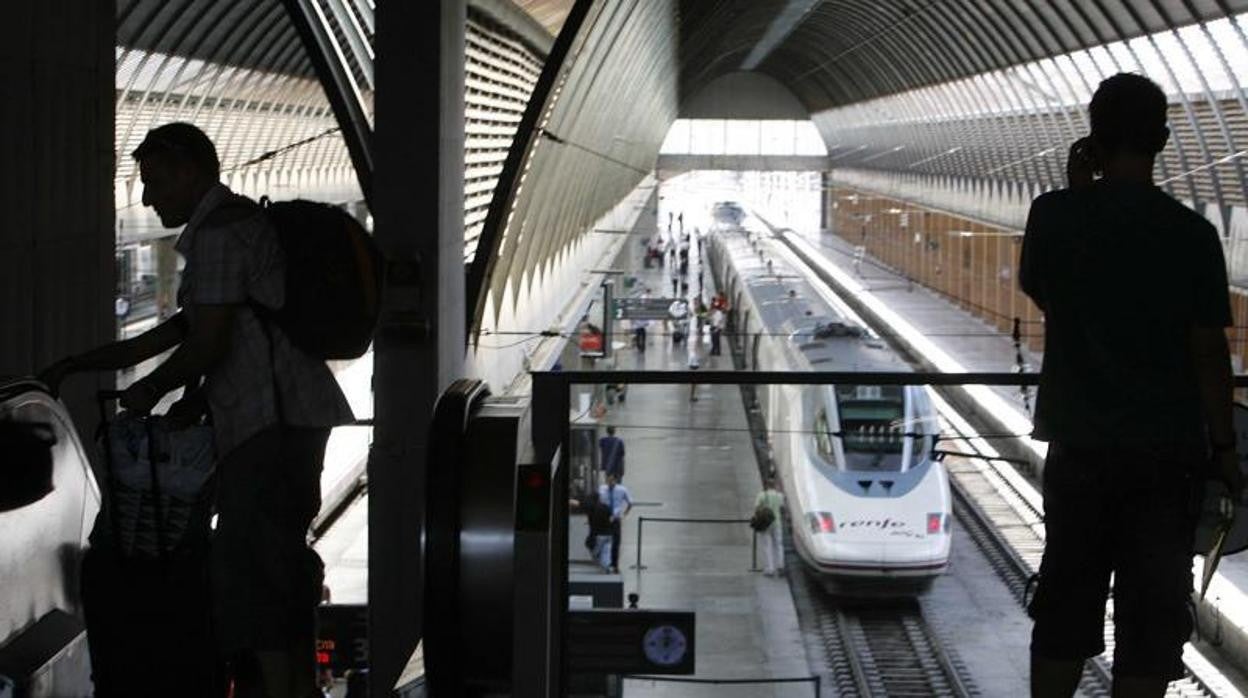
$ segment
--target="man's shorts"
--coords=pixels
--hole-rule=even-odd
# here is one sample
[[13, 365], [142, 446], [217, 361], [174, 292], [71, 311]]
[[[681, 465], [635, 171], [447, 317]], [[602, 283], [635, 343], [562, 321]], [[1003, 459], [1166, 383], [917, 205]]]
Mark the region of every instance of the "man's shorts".
[[1114, 673], [1118, 676], [1179, 678], [1184, 674], [1180, 655], [1193, 627], [1188, 605], [1192, 587], [1193, 538], [1198, 509], [1201, 458], [1188, 449], [1167, 449], [1134, 451], [1075, 449], [1051, 443], [1042, 478], [1047, 539], [1036, 592], [1028, 608], [1034, 624], [1031, 648], [1033, 655], [1054, 660], [1083, 660], [1103, 653], [1106, 601], [1112, 573], [1115, 630]]
[[217, 466], [217, 525], [212, 542], [210, 573], [213, 590], [213, 613], [219, 649], [226, 654], [244, 650], [285, 650], [312, 641], [315, 607], [320, 600], [323, 568], [320, 558], [306, 544], [307, 531], [320, 507], [320, 473], [329, 429], [274, 427], [253, 436], [224, 457]]

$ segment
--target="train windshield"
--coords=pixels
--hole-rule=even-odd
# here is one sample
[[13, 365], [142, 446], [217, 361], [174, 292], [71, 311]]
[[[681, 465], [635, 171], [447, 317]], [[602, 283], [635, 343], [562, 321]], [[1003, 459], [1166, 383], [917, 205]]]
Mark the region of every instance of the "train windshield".
[[840, 423], [840, 435], [846, 460], [846, 469], [852, 471], [901, 471], [903, 464], [902, 456], [905, 442], [905, 394], [902, 386], [858, 386], [837, 386], [835, 392]]

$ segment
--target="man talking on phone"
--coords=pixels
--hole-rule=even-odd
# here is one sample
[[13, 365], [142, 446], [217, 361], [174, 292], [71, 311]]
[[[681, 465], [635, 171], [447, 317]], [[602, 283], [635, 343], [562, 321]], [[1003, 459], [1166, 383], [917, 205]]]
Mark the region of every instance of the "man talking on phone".
[[1168, 140], [1166, 95], [1154, 82], [1135, 74], [1119, 74], [1102, 81], [1089, 106], [1092, 134], [1072, 145], [1068, 164], [1069, 188], [1040, 195], [1032, 204], [1023, 241], [1020, 286], [1045, 314], [1045, 350], [1036, 410], [1034, 438], [1050, 442], [1042, 479], [1047, 540], [1037, 587], [1028, 609], [1034, 623], [1031, 647], [1032, 696], [1072, 696], [1086, 660], [1104, 651], [1105, 606], [1112, 574], [1116, 631], [1113, 662], [1114, 696], [1162, 696], [1169, 681], [1183, 676], [1182, 648], [1193, 628], [1187, 605], [1192, 589], [1192, 554], [1200, 485], [1210, 472], [1225, 482], [1237, 502], [1242, 490], [1231, 417], [1232, 377], [1225, 327], [1232, 324], [1227, 277], [1219, 234], [1209, 222], [1162, 191], [1153, 181], [1154, 161]]

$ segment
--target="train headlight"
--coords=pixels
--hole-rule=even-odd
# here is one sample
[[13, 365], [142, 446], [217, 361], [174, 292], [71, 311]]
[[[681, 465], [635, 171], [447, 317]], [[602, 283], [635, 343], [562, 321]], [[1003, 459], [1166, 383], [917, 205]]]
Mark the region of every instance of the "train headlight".
[[811, 512], [807, 514], [808, 524], [812, 533], [835, 533], [836, 529], [833, 517], [829, 512]]
[[929, 513], [927, 516], [927, 535], [933, 535], [941, 533], [943, 528], [947, 532], [948, 527], [947, 518], [944, 513]]

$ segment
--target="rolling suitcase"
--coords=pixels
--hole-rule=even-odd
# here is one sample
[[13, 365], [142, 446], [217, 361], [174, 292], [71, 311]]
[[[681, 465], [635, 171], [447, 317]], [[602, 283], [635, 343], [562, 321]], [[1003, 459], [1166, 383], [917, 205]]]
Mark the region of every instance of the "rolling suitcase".
[[[119, 473], [117, 424], [108, 422], [104, 404], [120, 394], [108, 391], [100, 393], [104, 504], [96, 520], [82, 568], [81, 587], [96, 698], [116, 696], [225, 696], [225, 688], [212, 633], [208, 556], [208, 519], [211, 502], [210, 474], [178, 472], [176, 459], [160, 447], [179, 444], [157, 436], [153, 429], [155, 418], [142, 418], [141, 425], [147, 435], [133, 464]], [[186, 497], [201, 476], [200, 488], [195, 497]], [[146, 467], [147, 479], [138, 472]]]

